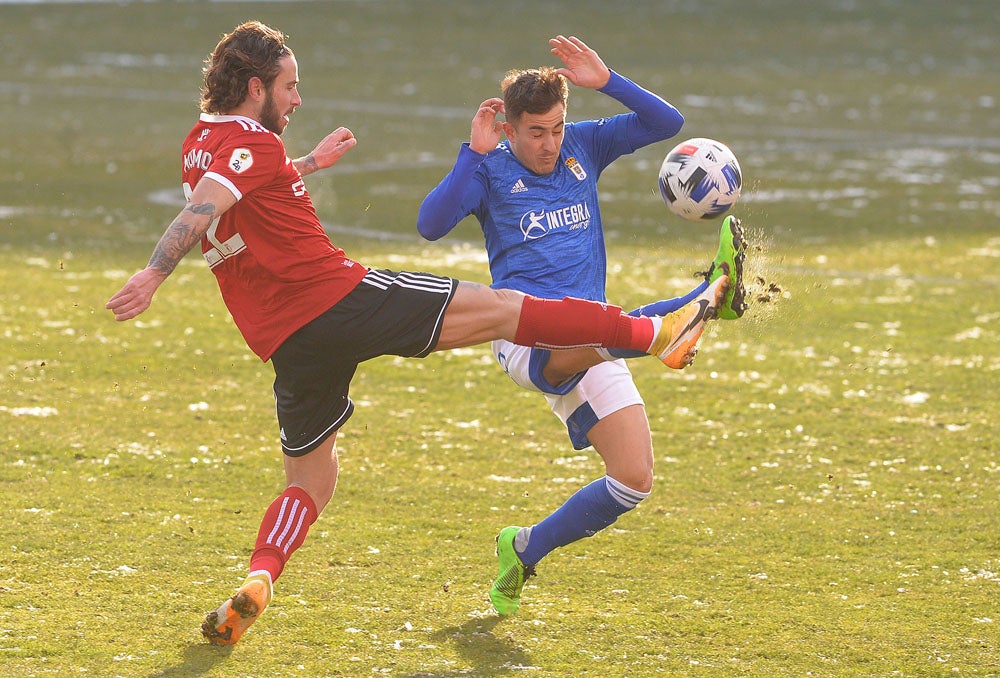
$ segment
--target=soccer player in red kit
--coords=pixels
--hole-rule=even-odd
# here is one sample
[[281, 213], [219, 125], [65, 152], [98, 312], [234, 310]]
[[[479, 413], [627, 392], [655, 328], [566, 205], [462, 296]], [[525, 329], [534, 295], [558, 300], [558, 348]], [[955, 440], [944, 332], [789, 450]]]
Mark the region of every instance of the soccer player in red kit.
[[618, 307], [576, 299], [544, 300], [520, 293], [428, 274], [369, 269], [332, 244], [317, 216], [302, 177], [332, 165], [357, 142], [350, 131], [341, 127], [324, 138], [309, 155], [293, 160], [288, 157], [280, 137], [301, 100], [297, 62], [282, 33], [257, 22], [247, 22], [222, 38], [206, 63], [200, 118], [184, 142], [182, 179], [188, 203], [166, 229], [145, 268], [132, 276], [105, 306], [122, 322], [148, 310], [154, 293], [181, 260], [197, 243], [216, 278], [228, 309], [251, 350], [275, 369], [274, 389], [287, 486], [264, 512], [246, 578], [235, 594], [205, 618], [201, 632], [213, 644], [235, 644], [270, 601], [274, 582], [334, 493], [339, 471], [335, 444], [338, 431], [354, 411], [348, 388], [359, 363], [383, 354], [413, 357], [502, 338], [523, 345], [565, 350], [597, 346], [629, 349], [655, 355], [670, 367], [681, 368], [690, 362], [705, 326], [725, 294], [727, 280], [719, 279], [713, 294], [664, 317], [638, 318], [625, 315]]

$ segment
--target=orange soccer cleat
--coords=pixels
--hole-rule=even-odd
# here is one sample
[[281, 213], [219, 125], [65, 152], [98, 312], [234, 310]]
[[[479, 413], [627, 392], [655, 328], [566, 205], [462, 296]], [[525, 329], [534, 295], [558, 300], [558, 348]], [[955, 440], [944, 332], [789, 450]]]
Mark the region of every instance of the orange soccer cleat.
[[708, 321], [717, 318], [719, 305], [724, 301], [729, 284], [729, 276], [723, 275], [714, 280], [702, 294], [685, 306], [662, 317], [662, 325], [648, 353], [658, 357], [665, 365], [674, 369], [683, 369], [692, 363], [698, 351], [698, 342]]
[[236, 593], [216, 610], [208, 613], [201, 627], [202, 634], [212, 645], [234, 645], [247, 629], [252, 625], [270, 602], [273, 591], [270, 575], [265, 570], [250, 574]]

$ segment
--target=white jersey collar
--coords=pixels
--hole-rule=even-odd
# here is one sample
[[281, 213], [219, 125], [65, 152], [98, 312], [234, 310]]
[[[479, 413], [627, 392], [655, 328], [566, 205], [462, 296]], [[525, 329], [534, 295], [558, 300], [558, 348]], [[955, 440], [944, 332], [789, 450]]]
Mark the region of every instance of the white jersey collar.
[[200, 120], [204, 122], [216, 123], [220, 123], [238, 121], [243, 121], [250, 124], [260, 126], [260, 122], [246, 116], [238, 115], [220, 115], [205, 113], [200, 113]]

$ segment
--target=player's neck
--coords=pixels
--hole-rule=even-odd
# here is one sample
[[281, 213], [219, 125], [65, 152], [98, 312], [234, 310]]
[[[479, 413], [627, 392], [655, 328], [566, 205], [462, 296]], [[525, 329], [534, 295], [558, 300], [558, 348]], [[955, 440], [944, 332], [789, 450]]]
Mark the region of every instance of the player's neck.
[[261, 117], [253, 105], [249, 105], [246, 101], [245, 103], [229, 111], [223, 113], [222, 115], [233, 116], [238, 116], [250, 119], [262, 125]]

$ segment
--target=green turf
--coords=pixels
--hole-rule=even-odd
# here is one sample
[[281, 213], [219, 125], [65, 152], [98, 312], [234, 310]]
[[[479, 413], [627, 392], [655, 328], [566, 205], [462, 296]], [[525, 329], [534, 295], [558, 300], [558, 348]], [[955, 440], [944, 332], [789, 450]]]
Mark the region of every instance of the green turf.
[[[758, 3], [509, 3], [501, 7], [449, 2], [179, 3], [0, 5], [0, 113], [7, 129], [0, 154], [0, 674], [15, 676], [293, 676], [997, 675], [1000, 671], [999, 405], [1000, 116], [995, 11], [986, 2]], [[670, 373], [653, 361], [632, 363], [649, 411], [658, 461], [653, 495], [611, 529], [546, 558], [526, 588], [518, 615], [500, 620], [489, 611], [493, 537], [500, 526], [535, 522], [603, 471], [593, 451], [573, 452], [542, 399], [514, 388], [481, 346], [415, 360], [381, 358], [364, 365], [352, 389], [358, 410], [339, 440], [343, 472], [335, 498], [290, 564], [265, 615], [232, 651], [204, 645], [197, 625], [241, 581], [261, 513], [283, 485], [269, 368], [251, 355], [227, 315], [211, 275], [196, 256], [184, 261], [137, 323], [115, 324], [102, 304], [145, 259], [176, 210], [179, 143], [194, 120], [199, 64], [220, 33], [253, 15], [289, 32], [301, 66], [304, 103], [285, 136], [291, 153], [300, 153], [337, 125], [352, 128], [361, 142], [336, 168], [309, 179], [311, 194], [337, 242], [364, 263], [488, 279], [474, 223], [461, 225], [457, 242], [419, 243], [412, 234], [418, 202], [450, 166], [474, 110], [508, 67], [549, 63], [545, 39], [558, 32], [583, 36], [613, 66], [676, 103], [688, 117], [683, 135], [721, 138], [739, 154], [748, 183], [737, 211], [753, 237], [751, 308], [744, 320], [713, 325], [692, 368]], [[613, 301], [628, 306], [686, 289], [712, 254], [714, 232], [671, 217], [655, 193], [655, 172], [669, 142], [622, 159], [602, 179]], [[570, 118], [618, 112], [594, 92], [573, 92]]]

